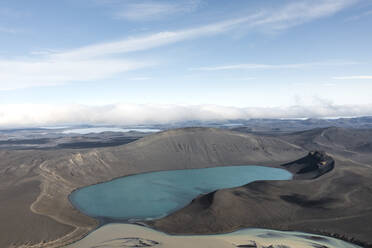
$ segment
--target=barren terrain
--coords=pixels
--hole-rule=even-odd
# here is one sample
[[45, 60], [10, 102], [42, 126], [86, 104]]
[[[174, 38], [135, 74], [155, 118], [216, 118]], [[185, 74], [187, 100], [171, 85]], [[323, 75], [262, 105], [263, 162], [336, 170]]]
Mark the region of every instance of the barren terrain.
[[[73, 207], [68, 199], [68, 195], [75, 189], [126, 175], [159, 170], [199, 168], [227, 165], [262, 165], [280, 167], [307, 155], [309, 150], [324, 150], [335, 159], [334, 169], [329, 172], [314, 179], [306, 179], [278, 182], [256, 182], [239, 188], [222, 190], [199, 197], [185, 208], [152, 224], [157, 228], [172, 233], [201, 233], [224, 232], [251, 226], [285, 230], [290, 229], [304, 231], [342, 235], [365, 242], [371, 242], [371, 231], [368, 225], [372, 220], [371, 200], [372, 190], [371, 156], [370, 143], [371, 137], [367, 131], [346, 130], [334, 128], [275, 136], [250, 134], [211, 128], [187, 128], [167, 131], [147, 136], [131, 143], [113, 147], [86, 149], [14, 150], [0, 150], [0, 196], [1, 202], [0, 247], [57, 247], [78, 240], [99, 225], [96, 220], [82, 214]], [[350, 142], [351, 137], [355, 137], [355, 142]]]

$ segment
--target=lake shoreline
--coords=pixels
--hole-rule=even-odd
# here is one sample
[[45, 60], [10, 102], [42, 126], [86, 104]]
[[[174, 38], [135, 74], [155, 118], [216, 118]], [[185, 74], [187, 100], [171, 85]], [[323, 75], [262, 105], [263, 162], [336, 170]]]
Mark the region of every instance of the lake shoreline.
[[[69, 200], [73, 206], [81, 212], [91, 217], [100, 219], [101, 222], [124, 221], [130, 222], [141, 221], [147, 221], [162, 218], [190, 204], [195, 197], [206, 194], [221, 189], [233, 188], [256, 181], [261, 181], [292, 180], [293, 174], [284, 168], [276, 168], [264, 166], [250, 165], [233, 165], [208, 168], [175, 170], [167, 170], [155, 172], [149, 172], [126, 176], [102, 183], [84, 187], [74, 191], [69, 196]], [[148, 205], [157, 207], [148, 208]], [[132, 194], [135, 190], [136, 194]], [[99, 198], [99, 202], [95, 201]]]
[[[151, 225], [151, 220], [142, 220], [142, 219], [130, 221], [130, 219], [122, 219], [106, 217], [92, 217], [99, 221], [99, 224], [91, 233], [106, 225], [113, 224], [133, 224], [143, 226], [147, 228], [151, 228], [153, 230], [162, 232], [167, 234], [171, 236], [197, 236], [204, 235], [202, 236], [214, 235], [227, 234], [235, 232], [241, 230], [245, 229], [248, 227], [243, 227], [224, 231], [219, 233], [214, 232], [208, 233], [177, 233], [177, 234], [165, 232], [156, 228]], [[355, 245], [366, 245], [359, 241], [352, 238], [350, 239], [346, 237], [336, 234], [330, 235], [330, 233], [317, 232], [316, 234], [339, 239]], [[104, 183], [119, 179], [133, 176], [137, 176], [143, 174], [150, 174], [154, 172], [145, 172], [147, 173], [142, 173], [130, 175], [113, 179]], [[298, 230], [279, 229], [273, 228], [272, 231], [296, 231]], [[73, 204], [75, 208], [79, 209], [81, 211], [77, 205]], [[71, 193], [69, 196], [69, 200], [72, 201], [71, 197], [70, 199]], [[269, 167], [279, 168], [275, 166], [271, 166]], [[172, 212], [166, 214], [166, 216], [172, 213]], [[155, 218], [156, 219], [163, 218], [161, 217]], [[177, 171], [183, 171], [181, 170], [174, 170]], [[199, 169], [193, 169], [196, 170], [201, 170]], [[247, 166], [252, 166], [251, 164]], [[163, 170], [159, 172], [164, 172]], [[254, 228], [253, 226], [249, 228]], [[286, 169], [285, 167], [282, 169]], [[243, 166], [245, 165], [240, 165]], [[230, 167], [232, 166], [227, 166]], [[217, 168], [219, 167], [214, 167]]]

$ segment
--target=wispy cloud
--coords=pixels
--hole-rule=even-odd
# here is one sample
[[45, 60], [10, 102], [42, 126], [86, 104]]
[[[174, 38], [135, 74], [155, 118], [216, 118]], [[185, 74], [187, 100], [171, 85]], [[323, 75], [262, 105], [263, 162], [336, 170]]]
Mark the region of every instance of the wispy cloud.
[[165, 17], [171, 15], [182, 13], [186, 13], [194, 11], [201, 5], [201, 1], [193, 0], [189, 0], [187, 1], [180, 1], [164, 2], [160, 2], [146, 1], [127, 4], [122, 7], [120, 11], [117, 11], [114, 15], [115, 19], [116, 18], [122, 19], [121, 18], [133, 21], [140, 21], [157, 19]]
[[357, 76], [345, 76], [333, 77], [333, 79], [340, 80], [344, 80], [359, 79], [372, 79], [372, 75], [359, 75]]
[[264, 11], [251, 15], [239, 18], [231, 19], [193, 28], [174, 31], [165, 31], [144, 36], [127, 38], [117, 41], [92, 45], [69, 51], [64, 52], [56, 55], [58, 57], [67, 58], [82, 57], [89, 58], [99, 56], [132, 52], [150, 49], [194, 38], [224, 33], [241, 26], [254, 28], [254, 27], [287, 28], [315, 19], [331, 15], [345, 8], [355, 2], [355, 0], [346, 0], [334, 1], [324, 0], [313, 2], [305, 1], [300, 3], [298, 2], [287, 5], [281, 9], [274, 11]]
[[44, 59], [18, 61], [0, 60], [0, 90], [10, 90], [41, 86], [50, 86], [64, 84], [70, 82], [86, 82], [109, 78], [117, 74], [144, 67], [150, 65], [143, 62], [126, 61], [117, 59], [85, 60], [55, 60], [48, 58]]
[[[250, 23], [250, 27], [259, 26], [275, 30], [284, 29], [320, 18], [332, 15], [357, 2], [359, 0], [299, 0], [274, 9], [263, 9], [262, 11], [265, 15]], [[124, 3], [118, 1], [103, 1], [107, 4], [108, 3], [121, 10], [114, 12], [114, 17], [135, 21], [149, 20], [168, 16], [173, 14], [186, 13], [194, 11], [204, 4], [202, 0], [185, 0], [165, 2], [145, 1]]]
[[102, 43], [83, 47], [69, 51], [64, 52], [56, 55], [57, 57], [66, 58], [72, 58], [79, 57], [90, 58], [103, 55], [118, 54], [146, 50], [194, 38], [224, 33], [243, 26], [245, 28], [256, 28], [260, 27], [274, 29], [282, 29], [292, 27], [316, 19], [332, 15], [356, 2], [356, 0], [341, 0], [337, 1], [329, 0], [316, 0], [314, 1], [299, 1], [286, 5], [281, 8], [274, 10], [263, 10], [254, 14], [242, 17], [227, 20], [193, 28], [179, 30], [177, 31], [165, 31], [143, 36], [132, 37], [113, 42]]
[[4, 33], [15, 34], [20, 32], [20, 30], [12, 28], [10, 28], [0, 27], [0, 33]]
[[[111, 57], [131, 52], [146, 50], [158, 47], [188, 39], [224, 32], [239, 24], [244, 22], [251, 17], [246, 18], [237, 19], [204, 26], [196, 28], [170, 32], [162, 32], [139, 37], [128, 38], [119, 41], [97, 44], [61, 52], [46, 51], [45, 53], [39, 51], [34, 53], [32, 57], [25, 60], [0, 60], [0, 90], [8, 90], [38, 86], [46, 86], [55, 85], [77, 81], [92, 81], [102, 79], [113, 76], [117, 74], [147, 66], [153, 65], [153, 62], [145, 62], [129, 61]], [[41, 56], [34, 58], [36, 54]]]
[[[160, 32], [142, 36], [131, 37], [112, 42], [100, 43], [59, 52], [49, 51], [44, 54], [34, 55], [22, 60], [0, 60], [0, 90], [6, 90], [37, 86], [54, 85], [77, 81], [91, 81], [108, 78], [124, 72], [155, 64], [145, 61], [129, 61], [121, 57], [126, 53], [147, 50], [187, 40], [208, 36], [222, 34], [242, 27], [247, 28], [280, 29], [287, 28], [320, 18], [332, 15], [353, 4], [357, 0], [316, 0], [312, 1], [304, 0], [288, 4], [274, 10], [266, 10], [247, 16], [222, 21], [187, 29]], [[258, 68], [264, 69], [287, 68], [295, 68], [314, 65], [304, 64], [270, 65], [252, 64], [245, 64], [241, 65], [234, 65], [203, 69], [208, 70], [247, 69]]]
[[194, 28], [186, 29], [175, 31], [166, 31], [143, 36], [132, 37], [113, 42], [102, 43], [83, 47], [76, 49], [54, 54], [54, 57], [68, 59], [83, 58], [87, 59], [102, 56], [140, 51], [146, 50], [186, 40], [210, 35], [214, 35], [226, 32], [258, 17], [255, 15], [251, 16], [219, 22]]
[[270, 12], [265, 16], [256, 20], [256, 21], [250, 24], [253, 26], [260, 26], [268, 28], [274, 30], [286, 29], [295, 26], [317, 19], [322, 18], [333, 15], [342, 10], [356, 3], [359, 0], [340, 0], [336, 1], [332, 0], [306, 0], [304, 1], [296, 1], [281, 8]]
[[[11, 8], [0, 7], [0, 17], [3, 21], [4, 19], [8, 20], [7, 23], [12, 23], [11, 20], [18, 19], [27, 15], [26, 13], [18, 11], [19, 10], [9, 9]], [[2, 26], [0, 26], [0, 33], [1, 33], [15, 34], [20, 33], [25, 31], [18, 28], [16, 28], [2, 24]]]
[[240, 78], [232, 78], [229, 80], [235, 80], [244, 81], [248, 81], [258, 79], [255, 77], [244, 77]]
[[190, 70], [205, 71], [212, 71], [233, 70], [253, 70], [257, 69], [262, 70], [288, 69], [314, 68], [318, 67], [331, 66], [337, 66], [354, 65], [359, 63], [353, 62], [346, 62], [342, 61], [344, 62], [318, 62], [308, 63], [286, 64], [238, 64], [228, 65], [218, 66], [208, 67], [190, 68]]
[[193, 120], [208, 121], [257, 118], [299, 118], [310, 117], [314, 118], [318, 117], [343, 117], [372, 115], [372, 105], [335, 105], [327, 101], [318, 101], [319, 105], [279, 107], [260, 108], [256, 107], [241, 108], [215, 105], [192, 105], [188, 106], [180, 105], [158, 105], [118, 104], [99, 106], [71, 105], [39, 105], [31, 104], [9, 105], [0, 105], [0, 127], [33, 126], [75, 124], [89, 123], [92, 124], [109, 124], [126, 125], [143, 124], [170, 123]]
[[347, 21], [354, 21], [370, 16], [372, 16], [372, 10], [367, 10], [369, 11], [366, 11], [358, 15], [355, 15], [350, 17], [345, 20]]
[[45, 51], [45, 53], [38, 51], [36, 55], [42, 55], [37, 58], [33, 57], [25, 60], [0, 60], [0, 90], [7, 90], [37, 86], [44, 86], [53, 85], [77, 81], [90, 81], [106, 78], [126, 71], [140, 68], [155, 64], [152, 62], [144, 62], [128, 61], [124, 59], [112, 58], [114, 56], [137, 51], [142, 51], [193, 38], [225, 32], [235, 26], [246, 21], [252, 17], [225, 21], [195, 28], [182, 30], [171, 32], [163, 32], [152, 34], [145, 36], [129, 38], [114, 42], [102, 43], [83, 47], [62, 52]]
[[12, 9], [3, 7], [0, 7], [0, 17], [11, 18], [19, 18], [25, 16], [25, 13]]
[[134, 81], [145, 81], [153, 79], [150, 77], [131, 77], [133, 78], [129, 78], [129, 80]]

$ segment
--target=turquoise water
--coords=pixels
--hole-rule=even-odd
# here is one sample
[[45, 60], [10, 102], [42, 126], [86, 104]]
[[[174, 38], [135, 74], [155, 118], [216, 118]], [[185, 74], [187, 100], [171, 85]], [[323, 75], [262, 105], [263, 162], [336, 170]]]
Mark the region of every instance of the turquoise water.
[[116, 219], [131, 220], [159, 218], [185, 206], [198, 195], [214, 191], [218, 189], [234, 187], [243, 185], [253, 181], [262, 180], [290, 180], [292, 176], [288, 171], [281, 169], [259, 166], [229, 166], [227, 167], [221, 167], [201, 169], [179, 170], [157, 172], [141, 174], [119, 178], [112, 181], [86, 187], [73, 192], [70, 196], [70, 200], [79, 210], [88, 215], [94, 217], [106, 217]]

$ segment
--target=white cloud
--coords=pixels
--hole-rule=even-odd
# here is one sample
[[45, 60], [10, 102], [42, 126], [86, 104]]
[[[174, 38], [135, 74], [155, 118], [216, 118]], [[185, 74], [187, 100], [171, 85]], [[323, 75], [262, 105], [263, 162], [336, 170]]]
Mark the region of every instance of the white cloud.
[[145, 81], [153, 79], [150, 77], [131, 77], [133, 78], [129, 78], [129, 80], [134, 81]]
[[81, 58], [88, 59], [96, 57], [140, 51], [146, 50], [194, 38], [211, 35], [219, 34], [230, 30], [257, 17], [257, 14], [252, 16], [220, 22], [194, 28], [186, 29], [175, 31], [165, 31], [144, 36], [132, 37], [117, 41], [97, 44], [83, 47], [55, 54], [52, 56], [56, 58], [71, 59]]
[[107, 78], [127, 71], [149, 66], [149, 64], [137, 62], [114, 59], [88, 60], [53, 60], [48, 58], [46, 59], [17, 61], [5, 60], [0, 60], [0, 90], [11, 90], [39, 86], [48, 86], [62, 84], [69, 82], [84, 81], [92, 81]]
[[273, 30], [284, 29], [288, 28], [308, 22], [317, 19], [333, 15], [357, 2], [358, 0], [306, 0], [302, 1], [296, 1], [283, 7], [279, 9], [274, 10], [269, 13], [264, 17], [257, 20], [250, 25], [254, 26], [261, 26], [266, 27]]
[[354, 65], [359, 63], [353, 62], [347, 62], [343, 61], [339, 62], [333, 61], [335, 62], [324, 61], [326, 62], [299, 63], [295, 64], [238, 64], [208, 67], [190, 68], [190, 70], [205, 71], [210, 71], [233, 70], [250, 70], [259, 69], [264, 70], [285, 69], [292, 69], [309, 68], [329, 66], [337, 66]]
[[[8, 8], [0, 7], [0, 17], [3, 21], [5, 19], [9, 20], [18, 19], [22, 17], [27, 15], [28, 14], [12, 9]], [[0, 33], [16, 34], [19, 33], [24, 32], [24, 30], [21, 30], [17, 28], [5, 26], [1, 25], [3, 26], [0, 26]], [[11, 21], [7, 21], [6, 23], [12, 23]]]
[[276, 10], [271, 10], [261, 11], [255, 14], [233, 19], [226, 20], [194, 28], [186, 29], [175, 31], [168, 31], [160, 32], [144, 36], [132, 37], [113, 42], [102, 43], [87, 46], [55, 54], [57, 58], [67, 58], [71, 59], [78, 58], [91, 58], [99, 56], [105, 56], [113, 54], [119, 54], [146, 50], [178, 42], [195, 38], [223, 33], [244, 26], [244, 28], [267, 28], [271, 29], [286, 28], [301, 24], [305, 22], [331, 15], [347, 7], [356, 2], [356, 0], [341, 0], [337, 1], [323, 0], [317, 0], [315, 1], [300, 1], [286, 5]]
[[181, 41], [187, 39], [224, 32], [236, 25], [244, 22], [251, 17], [236, 19], [191, 29], [182, 30], [173, 32], [162, 32], [146, 36], [130, 38], [115, 42], [103, 43], [84, 47], [63, 52], [46, 51], [45, 56], [39, 50], [36, 55], [41, 53], [41, 57], [22, 60], [0, 60], [0, 90], [10, 90], [38, 86], [47, 86], [77, 81], [90, 81], [108, 78], [127, 71], [145, 67], [155, 64], [154, 62], [145, 62], [129, 61], [122, 59], [112, 59], [112, 55], [118, 55], [130, 52], [145, 50]]
[[130, 70], [139, 68], [153, 64], [152, 62], [134, 62], [121, 59], [111, 59], [112, 55], [116, 55], [131, 52], [145, 50], [165, 45], [200, 36], [215, 34], [225, 31], [233, 26], [243, 22], [248, 18], [243, 18], [195, 28], [172, 32], [162, 32], [145, 36], [126, 39], [116, 42], [103, 43], [84, 47], [63, 52], [53, 52], [47, 51], [46, 55], [35, 59], [17, 60], [0, 60], [0, 90], [6, 90], [29, 87], [38, 86], [52, 85], [76, 81], [85, 81], [102, 79]]
[[318, 105], [281, 107], [256, 107], [246, 108], [230, 107], [214, 105], [150, 105], [128, 104], [118, 104], [99, 106], [71, 105], [39, 105], [31, 104], [9, 105], [0, 105], [0, 127], [32, 126], [55, 125], [88, 123], [91, 124], [109, 124], [126, 125], [143, 124], [170, 123], [193, 120], [208, 121], [235, 119], [264, 118], [297, 118], [312, 117], [310, 118], [363, 116], [372, 115], [372, 105], [335, 105], [326, 101], [319, 101]]
[[20, 33], [21, 31], [17, 29], [11, 28], [0, 27], [0, 33], [6, 33], [13, 34]]
[[358, 20], [372, 15], [372, 10], [367, 10], [369, 11], [366, 11], [358, 15], [352, 16], [346, 19], [346, 21], [356, 21]]
[[114, 17], [121, 19], [121, 18], [126, 19], [133, 21], [139, 21], [162, 18], [166, 16], [183, 13], [191, 12], [195, 10], [200, 6], [201, 2], [194, 0], [190, 0], [186, 1], [162, 2], [156, 2], [150, 1], [152, 2], [147, 1], [128, 4], [123, 6], [122, 9], [114, 14]]
[[0, 17], [2, 17], [14, 19], [22, 17], [26, 15], [26, 13], [20, 12], [20, 11], [8, 8], [0, 7]]
[[[266, 14], [248, 25], [254, 27], [259, 26], [274, 29], [284, 29], [327, 16], [332, 15], [357, 2], [358, 0], [302, 0], [298, 1], [294, 1], [281, 7], [269, 10], [262, 10]], [[167, 16], [173, 14], [178, 14], [184, 12], [191, 12], [196, 10], [202, 5], [202, 1], [198, 0], [184, 0], [182, 1], [163, 2], [145, 1], [124, 4], [121, 8], [120, 6], [120, 2], [110, 2], [111, 6], [114, 3], [115, 8], [120, 8], [122, 9], [114, 14], [114, 18], [122, 18], [134, 21], [154, 19]]]
[[[60, 52], [49, 51], [43, 55], [39, 52], [39, 57], [35, 58], [35, 54], [23, 60], [0, 59], [0, 90], [6, 90], [30, 87], [60, 84], [77, 81], [90, 81], [108, 78], [127, 71], [149, 66], [154, 63], [146, 62], [130, 61], [117, 57], [126, 53], [146, 50], [190, 39], [206, 36], [221, 34], [240, 27], [249, 28], [288, 28], [312, 20], [331, 15], [351, 5], [356, 0], [341, 0], [337, 1], [323, 0], [305, 1], [288, 4], [276, 10], [265, 11], [235, 19], [231, 19], [202, 26], [174, 31], [167, 31], [141, 36], [128, 38], [113, 42], [100, 43]], [[263, 65], [252, 64], [248, 65], [234, 65], [229, 67], [213, 68], [216, 70], [220, 69], [259, 68], [293, 68], [305, 65]]]
[[360, 79], [372, 79], [372, 76], [370, 75], [361, 75], [357, 76], [347, 76], [333, 77], [333, 79], [340, 80], [345, 80]]

